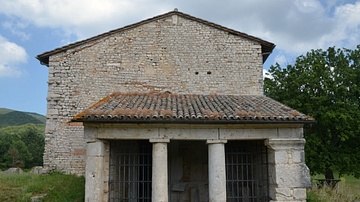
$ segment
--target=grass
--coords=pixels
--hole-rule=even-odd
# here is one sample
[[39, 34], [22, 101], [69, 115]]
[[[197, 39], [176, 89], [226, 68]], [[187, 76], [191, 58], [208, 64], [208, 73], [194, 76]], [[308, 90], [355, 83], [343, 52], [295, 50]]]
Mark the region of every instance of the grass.
[[[360, 200], [360, 179], [357, 179], [352, 176], [346, 176], [341, 178], [341, 180], [336, 187], [332, 189], [332, 188], [326, 186], [324, 187], [319, 188], [315, 186], [314, 186], [310, 189], [307, 192], [307, 201], [310, 202], [359, 202]], [[315, 179], [320, 178], [322, 177], [316, 176]]]
[[[43, 202], [79, 202], [84, 201], [84, 186], [85, 182], [84, 178], [71, 175], [67, 175], [58, 173], [54, 173], [47, 175], [36, 175], [27, 173], [19, 174], [4, 174], [0, 173], [0, 201], [5, 202], [26, 202], [31, 201], [31, 197], [45, 195]], [[336, 188], [332, 189], [328, 187], [317, 188], [315, 186], [307, 191], [308, 198], [307, 199], [308, 202], [360, 202], [360, 179], [357, 179], [351, 176], [344, 176], [341, 180]], [[317, 176], [313, 178], [324, 178], [321, 176]]]
[[79, 177], [71, 175], [67, 175], [58, 173], [54, 173], [47, 175], [36, 175], [27, 173], [21, 174], [0, 174], [0, 201], [5, 202], [24, 202], [31, 201], [31, 197], [42, 195], [46, 195], [45, 196], [43, 201], [60, 202], [77, 202], [84, 201], [84, 187], [85, 181], [83, 177]]

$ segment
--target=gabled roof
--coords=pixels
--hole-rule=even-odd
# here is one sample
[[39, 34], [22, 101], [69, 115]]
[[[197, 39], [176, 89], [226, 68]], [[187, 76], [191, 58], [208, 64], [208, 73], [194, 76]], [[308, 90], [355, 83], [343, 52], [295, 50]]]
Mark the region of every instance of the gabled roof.
[[126, 30], [131, 29], [144, 24], [158, 20], [162, 18], [168, 17], [173, 15], [177, 15], [187, 19], [199, 22], [207, 25], [230, 33], [234, 35], [242, 37], [260, 43], [262, 47], [263, 59], [263, 63], [275, 47], [276, 46], [272, 43], [250, 35], [229, 28], [198, 18], [192, 16], [175, 10], [170, 12], [160, 15], [154, 17], [146, 20], [117, 29], [95, 36], [87, 39], [70, 44], [56, 49], [39, 54], [36, 58], [42, 63], [40, 64], [48, 65], [50, 56], [67, 50], [79, 46], [83, 45], [90, 42], [95, 41], [103, 37], [109, 36], [115, 33], [121, 32]]
[[113, 122], [122, 123], [176, 123], [180, 124], [195, 123], [212, 123], [221, 124], [244, 123], [273, 123], [300, 124], [313, 122], [313, 119], [272, 99], [262, 95], [205, 95], [183, 94], [173, 94], [167, 92], [163, 93], [114, 93], [104, 98], [89, 108], [75, 116], [72, 121], [81, 122], [100, 122], [109, 123]]

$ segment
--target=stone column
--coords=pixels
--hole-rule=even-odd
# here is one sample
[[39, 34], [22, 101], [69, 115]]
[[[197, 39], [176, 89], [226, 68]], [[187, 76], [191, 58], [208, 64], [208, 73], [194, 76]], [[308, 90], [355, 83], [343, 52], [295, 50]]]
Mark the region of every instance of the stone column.
[[208, 148], [208, 158], [209, 164], [208, 162], [209, 176], [209, 201], [212, 202], [226, 202], [226, 178], [225, 155], [225, 146], [226, 140], [207, 140]]
[[104, 153], [105, 155], [104, 143], [101, 141], [94, 142], [87, 142], [87, 153], [85, 175], [86, 182], [85, 183], [85, 202], [94, 202], [103, 201], [104, 185]]
[[287, 201], [306, 202], [306, 188], [311, 187], [310, 175], [309, 170], [305, 163], [304, 153], [304, 149], [305, 139], [301, 138], [285, 139], [269, 139], [265, 142], [269, 149], [268, 151], [269, 175], [269, 190], [271, 201]]
[[157, 202], [167, 202], [168, 200], [168, 165], [167, 158], [168, 160], [167, 149], [167, 143], [169, 143], [169, 139], [150, 139], [150, 143], [151, 142], [153, 146], [152, 157], [152, 201]]

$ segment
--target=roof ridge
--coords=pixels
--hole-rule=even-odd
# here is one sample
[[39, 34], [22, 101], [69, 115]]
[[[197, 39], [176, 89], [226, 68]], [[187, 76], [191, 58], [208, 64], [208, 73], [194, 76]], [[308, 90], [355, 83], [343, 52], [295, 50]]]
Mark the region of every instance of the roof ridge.
[[[134, 23], [115, 29], [96, 35], [92, 37], [75, 42], [43, 53], [36, 56], [36, 58], [42, 63], [40, 64], [48, 65], [50, 56], [57, 53], [68, 50], [68, 49], [83, 45], [90, 42], [95, 41], [103, 37], [109, 36], [115, 33], [121, 32], [159, 19], [169, 16], [173, 15], [173, 14], [181, 16], [185, 18], [193, 20], [224, 31], [228, 32], [237, 36], [243, 37], [260, 43], [262, 47], [264, 53], [270, 54], [274, 48], [275, 44], [254, 36], [220, 25], [203, 19], [186, 14], [175, 9], [176, 10], [159, 15]], [[267, 56], [265, 59], [266, 60]]]

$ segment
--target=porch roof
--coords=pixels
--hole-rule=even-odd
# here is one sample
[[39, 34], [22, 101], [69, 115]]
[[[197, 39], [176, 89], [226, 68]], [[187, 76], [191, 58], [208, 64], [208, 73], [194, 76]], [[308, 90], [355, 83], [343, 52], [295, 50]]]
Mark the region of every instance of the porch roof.
[[191, 123], [214, 123], [221, 124], [244, 123], [293, 123], [301, 124], [315, 122], [312, 118], [263, 95], [220, 95], [212, 94], [208, 95], [188, 94], [173, 94], [168, 92], [160, 93], [122, 93], [116, 92], [102, 99], [89, 108], [75, 116], [71, 121], [80, 122], [107, 122], [130, 123], [182, 123], [186, 124]]

